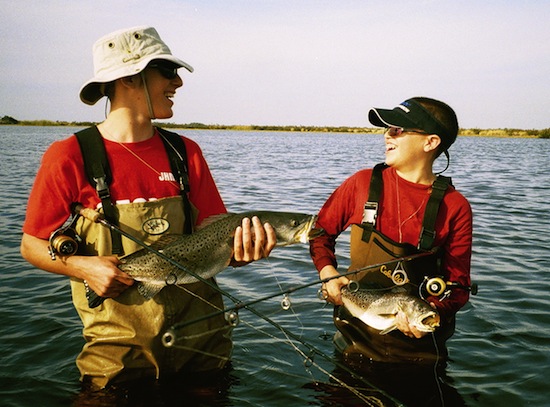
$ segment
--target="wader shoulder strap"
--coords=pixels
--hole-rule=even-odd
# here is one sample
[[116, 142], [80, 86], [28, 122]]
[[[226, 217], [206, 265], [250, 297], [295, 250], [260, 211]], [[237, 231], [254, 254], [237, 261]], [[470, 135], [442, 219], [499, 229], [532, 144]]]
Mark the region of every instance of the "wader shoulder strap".
[[370, 235], [375, 226], [378, 212], [379, 202], [383, 186], [382, 177], [382, 171], [388, 166], [384, 163], [378, 163], [373, 169], [370, 182], [368, 199], [364, 206], [363, 218], [362, 222], [364, 231], [362, 239], [367, 242], [370, 238]]
[[[112, 180], [110, 168], [102, 138], [96, 126], [76, 132], [76, 136], [80, 146], [87, 178], [90, 183], [96, 190], [101, 201], [106, 220], [115, 225], [118, 225], [118, 221], [115, 208], [112, 202], [108, 185]], [[123, 254], [121, 235], [111, 230], [112, 246], [112, 250], [113, 254]]]
[[184, 230], [184, 234], [191, 234], [192, 230], [192, 218], [191, 207], [188, 196], [190, 189], [186, 149], [185, 144], [181, 136], [176, 133], [171, 132], [161, 128], [157, 128], [160, 134], [169, 158], [171, 169], [174, 176], [180, 185], [180, 194], [182, 197], [184, 213], [185, 217]]
[[430, 250], [432, 247], [436, 236], [435, 225], [440, 204], [449, 185], [453, 185], [450, 177], [439, 175], [432, 185], [432, 191], [425, 210], [418, 248], [422, 250]]

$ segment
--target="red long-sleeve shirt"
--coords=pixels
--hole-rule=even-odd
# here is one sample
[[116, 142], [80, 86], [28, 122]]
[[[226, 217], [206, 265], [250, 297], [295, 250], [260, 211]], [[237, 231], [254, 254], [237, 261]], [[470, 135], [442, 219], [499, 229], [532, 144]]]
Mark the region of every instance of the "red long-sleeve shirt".
[[[412, 183], [400, 178], [392, 167], [383, 171], [383, 190], [380, 198], [376, 229], [396, 242], [407, 242], [417, 247], [425, 209], [432, 186]], [[363, 215], [364, 205], [368, 197], [372, 168], [357, 172], [336, 189], [319, 212], [318, 225], [325, 230], [325, 235], [313, 240], [311, 244], [311, 256], [318, 271], [327, 265], [337, 266], [335, 251], [336, 238], [352, 224], [361, 224]], [[441, 203], [436, 222], [436, 236], [434, 245], [443, 248], [443, 269], [446, 279], [465, 285], [470, 285], [470, 268], [472, 244], [472, 211], [467, 199], [453, 187], [449, 187]], [[469, 291], [454, 288], [450, 297], [441, 302], [433, 298], [428, 299], [434, 302], [442, 315], [449, 316], [453, 315], [468, 301]]]

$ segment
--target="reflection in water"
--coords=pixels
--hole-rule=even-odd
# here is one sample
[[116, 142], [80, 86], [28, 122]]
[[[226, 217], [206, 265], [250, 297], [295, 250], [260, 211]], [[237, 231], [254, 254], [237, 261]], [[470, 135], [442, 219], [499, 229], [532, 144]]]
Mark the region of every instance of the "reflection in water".
[[232, 405], [229, 400], [228, 393], [231, 385], [238, 384], [238, 379], [233, 375], [231, 365], [216, 373], [207, 373], [179, 374], [163, 380], [153, 380], [149, 379], [137, 380], [113, 385], [105, 389], [97, 389], [83, 382], [81, 392], [74, 398], [73, 407], [142, 407], [179, 406], [227, 406]]

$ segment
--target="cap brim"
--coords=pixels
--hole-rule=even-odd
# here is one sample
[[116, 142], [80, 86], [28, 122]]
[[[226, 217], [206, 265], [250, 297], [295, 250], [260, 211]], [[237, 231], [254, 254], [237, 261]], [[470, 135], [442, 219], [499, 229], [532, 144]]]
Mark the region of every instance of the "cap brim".
[[402, 109], [396, 108], [391, 110], [387, 109], [374, 108], [369, 111], [368, 118], [371, 124], [378, 127], [390, 127], [411, 128], [415, 128], [417, 125], [406, 117], [406, 113]]
[[134, 70], [131, 72], [126, 72], [122, 74], [119, 72], [109, 76], [101, 77], [95, 77], [86, 82], [81, 88], [79, 94], [82, 102], [89, 105], [93, 105], [104, 96], [101, 90], [102, 85], [124, 77], [134, 75], [140, 73], [152, 60], [166, 60], [173, 63], [179, 67], [187, 69], [191, 74], [194, 70], [193, 67], [185, 62], [169, 54], [165, 54], [163, 55], [156, 55], [145, 58], [138, 64], [134, 66]]

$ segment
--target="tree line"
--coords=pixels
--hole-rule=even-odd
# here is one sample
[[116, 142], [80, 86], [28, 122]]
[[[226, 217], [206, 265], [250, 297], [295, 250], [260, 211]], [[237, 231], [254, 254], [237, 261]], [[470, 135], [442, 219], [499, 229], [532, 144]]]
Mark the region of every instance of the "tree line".
[[[380, 133], [380, 128], [356, 127], [349, 127], [341, 126], [337, 127], [323, 126], [313, 126], [291, 125], [285, 126], [263, 125], [228, 125], [214, 124], [192, 123], [185, 124], [167, 123], [157, 123], [164, 128], [193, 129], [216, 130], [257, 131], [276, 131], [299, 132], [327, 132], [350, 133]], [[460, 129], [459, 134], [466, 136], [503, 137], [534, 137], [550, 139], [550, 128], [539, 130], [534, 129], [530, 130], [505, 128], [503, 129]], [[61, 126], [88, 127], [97, 124], [93, 122], [79, 122], [57, 121], [42, 120], [26, 121], [21, 121], [9, 116], [3, 116], [0, 120], [0, 125], [48, 126]]]

